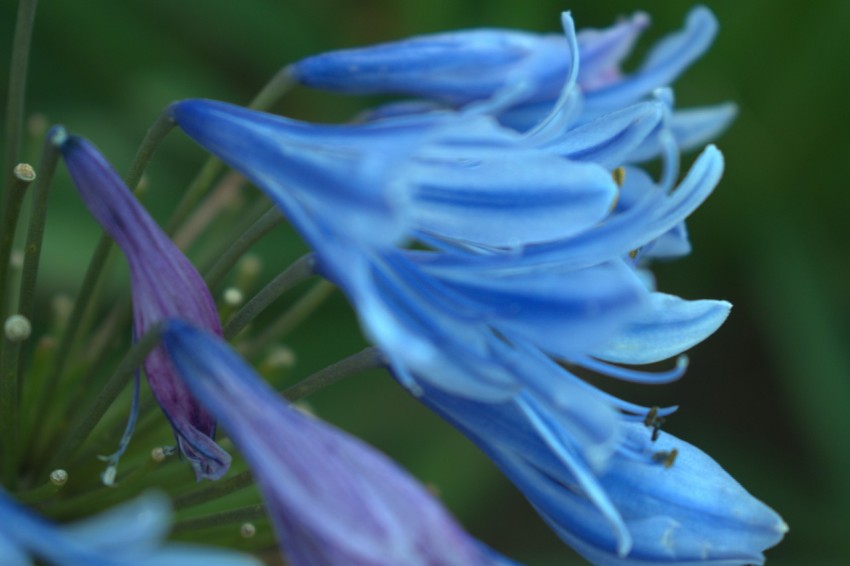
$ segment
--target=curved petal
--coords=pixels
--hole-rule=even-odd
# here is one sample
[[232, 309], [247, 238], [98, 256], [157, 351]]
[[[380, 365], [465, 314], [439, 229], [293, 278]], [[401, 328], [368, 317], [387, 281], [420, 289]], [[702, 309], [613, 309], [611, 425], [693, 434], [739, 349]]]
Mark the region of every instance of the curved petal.
[[658, 293], [652, 293], [652, 307], [632, 321], [603, 347], [594, 349], [591, 355], [612, 362], [630, 364], [641, 364], [652, 363], [678, 355], [702, 341], [715, 332], [728, 316], [732, 305], [725, 301], [705, 300], [687, 301], [675, 296]]
[[701, 5], [692, 9], [687, 17], [684, 29], [668, 36], [654, 46], [638, 71], [608, 86], [586, 93], [586, 107], [592, 114], [628, 104], [651, 92], [655, 89], [670, 84], [686, 69], [707, 50], [713, 41], [718, 28], [717, 20], [709, 9]]

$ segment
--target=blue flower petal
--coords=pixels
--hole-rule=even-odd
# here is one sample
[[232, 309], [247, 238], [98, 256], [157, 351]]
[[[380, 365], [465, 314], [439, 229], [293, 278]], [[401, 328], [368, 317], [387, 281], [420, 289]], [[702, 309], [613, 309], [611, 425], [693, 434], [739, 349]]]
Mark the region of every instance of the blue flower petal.
[[[668, 126], [673, 135], [680, 150], [684, 152], [700, 147], [715, 139], [726, 130], [737, 115], [737, 106], [733, 103], [726, 103], [713, 106], [682, 110], [677, 110], [671, 115]], [[653, 135], [649, 136], [644, 143], [629, 154], [628, 162], [638, 162], [647, 160], [657, 157], [661, 152], [657, 130]]]
[[571, 159], [594, 162], [608, 168], [613, 168], [630, 159], [635, 149], [641, 145], [650, 133], [660, 125], [663, 114], [662, 106], [656, 101], [632, 105], [599, 117], [571, 130], [560, 139], [543, 145], [541, 149], [562, 155]]
[[349, 93], [399, 93], [433, 98], [455, 104], [460, 104], [488, 98], [506, 86], [522, 81], [538, 85], [535, 96], [556, 96], [569, 64], [566, 42], [558, 35], [539, 35], [510, 30], [480, 29], [413, 37], [404, 40], [360, 48], [335, 51], [306, 58], [294, 64], [295, 77], [308, 86]]
[[608, 361], [627, 364], [643, 364], [657, 362], [677, 355], [699, 343], [715, 332], [728, 316], [732, 305], [728, 302], [709, 300], [687, 301], [674, 296], [660, 293], [652, 293], [652, 309], [646, 310], [644, 314], [633, 319], [628, 326], [614, 335], [608, 344], [601, 348], [593, 348], [592, 355]]
[[684, 29], [668, 36], [655, 45], [638, 71], [609, 86], [586, 93], [586, 107], [589, 113], [597, 113], [631, 103], [651, 92], [655, 89], [669, 84], [707, 50], [716, 35], [718, 24], [714, 15], [706, 7], [698, 6], [691, 10], [687, 17]]

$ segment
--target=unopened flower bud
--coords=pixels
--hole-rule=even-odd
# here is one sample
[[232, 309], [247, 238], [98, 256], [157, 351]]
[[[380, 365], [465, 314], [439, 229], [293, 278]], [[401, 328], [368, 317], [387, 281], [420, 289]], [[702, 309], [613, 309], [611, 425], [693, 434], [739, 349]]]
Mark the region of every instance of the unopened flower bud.
[[32, 328], [28, 319], [22, 315], [16, 314], [11, 316], [5, 321], [4, 328], [6, 338], [13, 342], [21, 342], [25, 340], [30, 336]]

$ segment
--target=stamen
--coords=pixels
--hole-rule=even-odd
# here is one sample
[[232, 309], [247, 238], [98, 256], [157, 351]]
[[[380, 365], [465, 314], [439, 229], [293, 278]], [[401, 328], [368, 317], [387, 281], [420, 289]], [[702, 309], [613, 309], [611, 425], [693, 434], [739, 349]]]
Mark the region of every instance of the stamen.
[[654, 461], [663, 464], [664, 467], [668, 469], [673, 466], [678, 455], [678, 449], [674, 448], [669, 451], [660, 451], [653, 453], [652, 457]]
[[621, 188], [624, 184], [626, 175], [626, 171], [624, 167], [620, 166], [612, 170], [612, 177], [617, 186]]
[[667, 421], [664, 417], [659, 415], [659, 407], [655, 406], [650, 409], [645, 418], [644, 421], [645, 426], [652, 429], [651, 441], [654, 442], [658, 439], [661, 426]]

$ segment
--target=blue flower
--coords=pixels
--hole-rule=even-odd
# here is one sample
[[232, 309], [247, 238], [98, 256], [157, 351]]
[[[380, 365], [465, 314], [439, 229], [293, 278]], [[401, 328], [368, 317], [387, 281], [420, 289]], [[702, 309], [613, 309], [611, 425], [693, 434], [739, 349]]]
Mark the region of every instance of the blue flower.
[[[69, 136], [61, 130], [54, 137], [80, 195], [90, 212], [121, 248], [128, 260], [133, 291], [134, 335], [140, 337], [155, 324], [169, 317], [177, 316], [220, 335], [221, 327], [214, 302], [202, 278], [189, 261], [150, 217], [95, 147], [81, 137]], [[198, 478], [217, 479], [225, 475], [230, 463], [230, 456], [213, 441], [216, 425], [214, 420], [190, 394], [169, 365], [162, 348], [156, 348], [145, 360], [144, 367], [151, 390], [172, 426], [180, 449], [190, 462]]]
[[[596, 359], [622, 362], [629, 351], [634, 364], [674, 356], [712, 333], [728, 315], [728, 303], [708, 302], [695, 305], [650, 294], [632, 267], [629, 252], [648, 245], [676, 228], [711, 192], [722, 174], [722, 156], [713, 148], [707, 149], [672, 195], [667, 185], [675, 176], [676, 163], [670, 163], [663, 184], [644, 187], [646, 177], [627, 175], [624, 193], [645, 191], [629, 207], [611, 214], [610, 196], [618, 191], [607, 171], [592, 162], [578, 162], [559, 156], [565, 145], [584, 139], [588, 156], [619, 152], [621, 135], [643, 112], [628, 108], [603, 123], [570, 136], [541, 140], [542, 131], [526, 137], [513, 133], [480, 116], [445, 114], [379, 121], [359, 127], [313, 127], [220, 103], [193, 100], [176, 103], [171, 110], [178, 124], [195, 139], [251, 179], [279, 205], [315, 251], [320, 272], [348, 295], [368, 336], [383, 351], [401, 382], [415, 393], [420, 379], [454, 394], [478, 400], [505, 401], [525, 389], [567, 420], [588, 460], [599, 464], [612, 454], [617, 438], [618, 411], [608, 399], [587, 393], [587, 385], [555, 362], [556, 358], [631, 379], [662, 380], [681, 375], [681, 369], [655, 377], [621, 371]], [[375, 192], [375, 182], [388, 192], [414, 186], [415, 199], [396, 199], [408, 206], [378, 208], [404, 218], [421, 217], [439, 194], [447, 205], [440, 210], [440, 222], [408, 221], [410, 233], [442, 251], [406, 251], [397, 247], [398, 234], [374, 222], [362, 237], [350, 221], [370, 200], [350, 209], [345, 204]], [[537, 155], [541, 164], [563, 165], [562, 174], [587, 172], [577, 186], [597, 178], [605, 207], [603, 215], [583, 206], [585, 199], [564, 198], [562, 207], [552, 205], [535, 180], [547, 178], [545, 169], [520, 165]], [[411, 156], [386, 156], [383, 150], [400, 128], [438, 121], [440, 127]], [[290, 182], [300, 163], [320, 163], [325, 175], [344, 175], [346, 183], [333, 186], [346, 194], [314, 204], [327, 188], [307, 177]], [[341, 153], [367, 161], [399, 159], [415, 163], [368, 168], [368, 172], [393, 171], [402, 179], [352, 175], [355, 168], [323, 158]], [[537, 243], [542, 217], [560, 230], [560, 236]], [[642, 130], [646, 136], [664, 113], [650, 104], [654, 120]], [[513, 215], [516, 220], [497, 220], [494, 209]], [[501, 169], [494, 155], [517, 167]], [[510, 186], [525, 198], [512, 200]], [[457, 181], [445, 171], [455, 168]], [[463, 187], [482, 187], [475, 193]], [[377, 243], [381, 234], [392, 235]]]
[[443, 113], [381, 121], [355, 126], [327, 126], [307, 124], [214, 101], [188, 100], [173, 104], [172, 117], [187, 134], [271, 194], [296, 224], [303, 215], [308, 223], [334, 209], [336, 229], [367, 245], [391, 245], [413, 234], [428, 239], [456, 241], [484, 247], [517, 247], [534, 242], [554, 240], [573, 235], [607, 217], [618, 191], [607, 169], [594, 161], [607, 165], [640, 144], [661, 120], [661, 110], [652, 102], [629, 108], [608, 118], [603, 126], [581, 131], [567, 139], [540, 136], [531, 139], [504, 128], [488, 117]]
[[620, 425], [621, 438], [614, 453], [603, 468], [591, 474], [575, 447], [573, 438], [523, 394], [504, 404], [476, 403], [429, 388], [418, 398], [473, 440], [497, 465], [514, 482], [550, 526], [564, 540], [594, 564], [630, 565], [674, 563], [739, 564], [762, 564], [764, 550], [778, 544], [788, 527], [775, 512], [753, 497], [708, 456], [695, 447], [664, 432], [655, 442], [644, 424], [631, 416]]
[[189, 388], [222, 423], [249, 463], [264, 498], [285, 556], [294, 564], [458, 565], [509, 564], [469, 537], [424, 488], [384, 456], [362, 442], [291, 407], [263, 382], [225, 343], [206, 333], [178, 321], [171, 321], [163, 337], [168, 353]]
[[[568, 12], [563, 15], [565, 35], [533, 34], [501, 29], [470, 30], [419, 37], [367, 47], [334, 51], [309, 57], [293, 64], [294, 77], [305, 85], [345, 93], [393, 93], [424, 97], [437, 103], [391, 104], [372, 113], [373, 117], [433, 111], [441, 103], [454, 107], [486, 106], [505, 124], [519, 131], [532, 130], [551, 114], [572, 74], [576, 85], [573, 104], [578, 113], [572, 120], [577, 124], [637, 102], [659, 88], [670, 84], [709, 48], [718, 29], [717, 20], [707, 8], [700, 6], [689, 12], [683, 29], [662, 39], [647, 55], [643, 64], [633, 73], [624, 75], [619, 68], [640, 34], [650, 23], [645, 13], [637, 13], [604, 30], [587, 29], [575, 33]], [[727, 127], [735, 113], [734, 105], [726, 104], [676, 113], [671, 128], [683, 150], [699, 147]]]
[[19, 504], [0, 489], [0, 524], [4, 525], [0, 533], [0, 558], [5, 566], [26, 566], [31, 564], [30, 556], [47, 562], [67, 566], [145, 566], [151, 564], [169, 566], [259, 566], [260, 562], [251, 557], [223, 549], [165, 542], [171, 523], [171, 511], [167, 496], [154, 492], [146, 493], [135, 500], [88, 519], [68, 525], [58, 526], [47, 521]]

